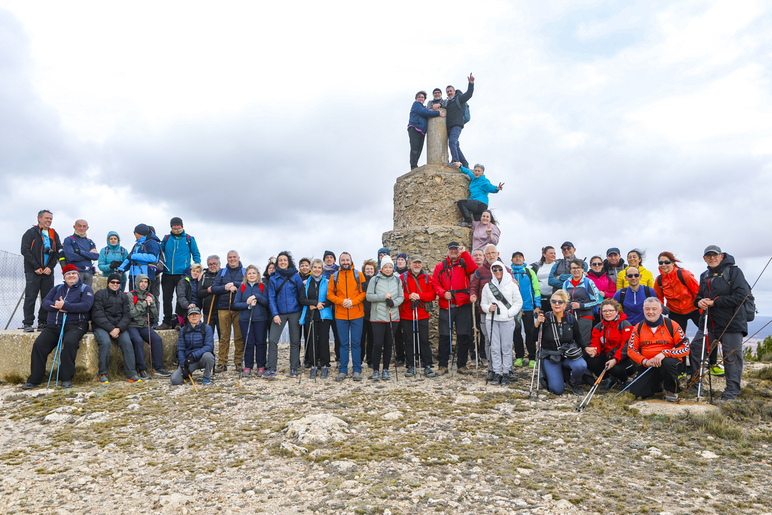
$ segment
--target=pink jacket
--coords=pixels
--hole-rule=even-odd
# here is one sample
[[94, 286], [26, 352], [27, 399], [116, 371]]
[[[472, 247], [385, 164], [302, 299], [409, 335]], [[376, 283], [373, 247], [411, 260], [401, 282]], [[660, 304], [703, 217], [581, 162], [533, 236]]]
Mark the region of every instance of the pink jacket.
[[613, 297], [616, 291], [616, 285], [606, 272], [598, 277], [591, 271], [587, 273], [587, 277], [595, 284], [599, 291], [603, 294], [604, 300], [609, 299]]

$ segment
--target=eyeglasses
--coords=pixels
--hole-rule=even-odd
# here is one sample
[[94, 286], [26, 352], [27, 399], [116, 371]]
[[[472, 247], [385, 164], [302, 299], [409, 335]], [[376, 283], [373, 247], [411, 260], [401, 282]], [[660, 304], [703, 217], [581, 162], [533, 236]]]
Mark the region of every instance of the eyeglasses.
[[565, 303], [563, 300], [556, 299], [552, 299], [551, 298], [550, 303], [556, 305], [561, 305]]
[[657, 262], [660, 266], [664, 265], [668, 265], [672, 263], [672, 261], [668, 260], [661, 260]]
[[570, 270], [573, 271], [583, 271], [583, 269], [579, 267], [571, 267]]
[[207, 264], [208, 267], [218, 266], [220, 264], [217, 262], [210, 262], [208, 263]]
[[591, 263], [591, 266], [601, 266], [604, 264], [601, 262], [597, 262], [595, 263]]
[[626, 277], [629, 278], [635, 278], [640, 277], [640, 274], [627, 274]]
[[706, 253], [704, 257], [709, 258], [714, 258], [718, 256], [718, 254], [716, 253], [711, 253], [713, 252], [707, 254]]
[[605, 314], [612, 314], [616, 313], [616, 310], [604, 310], [600, 313]]
[[108, 282], [110, 283], [108, 284], [119, 284], [122, 282], [117, 280], [112, 280]]

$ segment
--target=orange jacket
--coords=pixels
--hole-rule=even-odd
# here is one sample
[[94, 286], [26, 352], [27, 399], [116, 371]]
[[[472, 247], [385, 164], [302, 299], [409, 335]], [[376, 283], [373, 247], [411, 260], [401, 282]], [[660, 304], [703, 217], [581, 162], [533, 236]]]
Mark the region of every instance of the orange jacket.
[[[688, 314], [695, 310], [695, 300], [699, 287], [699, 285], [692, 273], [687, 270], [675, 267], [669, 274], [660, 274], [655, 281], [654, 288], [659, 299], [664, 302], [671, 311], [678, 314]], [[686, 283], [685, 285], [679, 277], [679, 270], [681, 276]]]
[[638, 324], [634, 327], [628, 346], [628, 357], [640, 365], [644, 359], [650, 359], [661, 352], [667, 357], [673, 357], [681, 360], [689, 354], [689, 341], [685, 336], [681, 328], [676, 322], [670, 321], [673, 330], [672, 334], [668, 331], [664, 317], [660, 317], [661, 323], [655, 328], [651, 328], [645, 321]]
[[[335, 304], [334, 318], [338, 319], [350, 320], [364, 317], [364, 308], [363, 303], [367, 293], [364, 287], [365, 276], [363, 272], [353, 269], [347, 270], [340, 269], [330, 276], [328, 282], [327, 299]], [[351, 299], [353, 306], [345, 309], [342, 305], [346, 298]]]

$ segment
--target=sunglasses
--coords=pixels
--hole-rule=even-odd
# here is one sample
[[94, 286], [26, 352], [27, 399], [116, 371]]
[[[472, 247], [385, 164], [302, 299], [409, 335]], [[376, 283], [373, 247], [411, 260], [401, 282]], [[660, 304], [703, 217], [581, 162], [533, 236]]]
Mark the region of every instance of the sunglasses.
[[563, 300], [556, 299], [552, 299], [551, 298], [550, 303], [556, 305], [561, 305], [565, 303]]
[[591, 263], [591, 266], [601, 266], [604, 264], [601, 262], [597, 262], [595, 263]]
[[629, 278], [635, 278], [640, 277], [640, 274], [627, 274], [626, 277]]
[[664, 265], [668, 265], [672, 263], [672, 261], [668, 260], [661, 260], [657, 262], [660, 266]]
[[113, 280], [108, 282], [110, 283], [108, 284], [119, 284], [122, 282], [117, 280]]

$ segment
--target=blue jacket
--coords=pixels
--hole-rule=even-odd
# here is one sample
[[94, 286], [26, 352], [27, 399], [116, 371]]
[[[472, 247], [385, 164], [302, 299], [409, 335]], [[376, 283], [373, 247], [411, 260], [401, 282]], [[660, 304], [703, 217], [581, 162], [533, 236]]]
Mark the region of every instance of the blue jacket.
[[[112, 261], [118, 261], [122, 262], [126, 260], [128, 256], [128, 251], [120, 245], [120, 237], [116, 231], [110, 231], [107, 236], [107, 246], [101, 249], [99, 253], [98, 267], [103, 273], [106, 276], [115, 271], [109, 267]], [[110, 245], [109, 238], [114, 235], [118, 238], [118, 245]], [[122, 274], [122, 288], [126, 282], [126, 278], [125, 274]]]
[[[98, 259], [95, 243], [90, 238], [78, 236], [76, 233], [66, 237], [62, 245], [66, 263], [71, 264], [77, 267], [79, 271], [95, 273], [95, 269], [92, 262]], [[94, 254], [90, 254], [93, 250]]]
[[[619, 290], [615, 293], [613, 299], [620, 303], [624, 313], [627, 315], [627, 321], [634, 325], [636, 325], [644, 320], [643, 306], [644, 300], [648, 297], [656, 297], [656, 293], [654, 289], [644, 285], [639, 285], [637, 292], [633, 291], [631, 287], [626, 287]], [[623, 291], [625, 294], [623, 303], [621, 299]]]
[[319, 282], [319, 288], [315, 295], [309, 296], [309, 288], [312, 282], [315, 282], [312, 276], [306, 279], [303, 289], [301, 291], [301, 296], [300, 301], [303, 305], [303, 309], [299, 324], [305, 324], [305, 318], [309, 308], [309, 303], [317, 304], [321, 301], [326, 307], [318, 312], [322, 320], [333, 320], [331, 302], [327, 300], [328, 278], [323, 276]]
[[470, 195], [469, 200], [476, 200], [487, 205], [489, 204], [488, 193], [498, 193], [498, 188], [491, 183], [484, 174], [479, 177], [475, 177], [473, 172], [464, 166], [460, 166], [460, 170], [469, 176], [471, 180], [469, 185]]
[[245, 271], [240, 260], [237, 268], [232, 268], [227, 265], [220, 270], [214, 283], [211, 287], [212, 293], [218, 296], [218, 310], [224, 310], [233, 309], [233, 303], [236, 294], [225, 290], [225, 285], [232, 282], [237, 287], [242, 283]]
[[83, 284], [79, 279], [72, 287], [68, 287], [66, 283], [58, 285], [51, 289], [41, 303], [42, 308], [49, 312], [47, 316], [47, 326], [54, 326], [61, 325], [64, 313], [53, 307], [54, 302], [61, 298], [65, 300], [62, 310], [66, 311], [67, 317], [65, 324], [72, 324], [80, 322], [86, 322], [90, 320], [90, 314], [94, 301], [94, 293], [91, 287]]
[[[233, 305], [234, 309], [239, 310], [239, 322], [256, 321], [266, 321], [270, 318], [267, 310], [268, 304], [268, 299], [267, 290], [261, 282], [258, 282], [253, 285], [246, 283], [240, 285], [238, 290], [235, 295], [235, 300]], [[253, 295], [257, 298], [257, 304], [250, 310], [246, 300]]]
[[186, 234], [184, 229], [180, 235], [169, 234], [164, 237], [161, 243], [164, 254], [164, 267], [163, 272], [175, 275], [181, 275], [191, 264], [191, 255], [194, 263], [201, 263], [201, 257], [195, 238]]
[[[270, 312], [272, 317], [278, 315], [299, 312], [301, 309], [299, 302], [300, 291], [304, 288], [299, 275], [294, 267], [285, 269], [276, 268], [275, 273], [270, 277], [269, 282], [268, 293]], [[284, 284], [277, 295], [277, 291], [283, 282]], [[288, 276], [289, 278], [285, 283]]]
[[[570, 264], [566, 258], [560, 258], [555, 261], [551, 269], [548, 280], [548, 284], [555, 290], [563, 288], [564, 283], [572, 278], [570, 271]], [[587, 273], [588, 269], [588, 265], [585, 261], [584, 268], [584, 272]]]
[[440, 112], [425, 108], [419, 101], [414, 101], [410, 111], [408, 127], [413, 126], [421, 132], [426, 133], [428, 129], [428, 118], [439, 116]]
[[586, 317], [592, 317], [594, 307], [599, 305], [602, 301], [599, 290], [593, 281], [584, 275], [579, 286], [574, 286], [571, 279], [567, 280], [563, 283], [562, 288], [569, 294], [569, 302], [576, 302], [580, 303], [580, 308], [574, 311], [574, 315], [579, 318]]
[[523, 302], [522, 311], [533, 311], [535, 307], [541, 308], [541, 297], [538, 282], [533, 271], [524, 265], [516, 266], [512, 263], [511, 268], [513, 277], [518, 284]]
[[178, 342], [177, 351], [178, 363], [183, 364], [187, 356], [191, 354], [194, 361], [198, 361], [207, 352], [214, 353], [213, 328], [202, 321], [195, 328], [191, 327], [190, 323], [186, 323], [180, 331], [178, 338]]
[[154, 233], [151, 233], [147, 236], [142, 236], [135, 244], [129, 254], [129, 257], [115, 270], [122, 272], [129, 270], [129, 276], [136, 277], [142, 274], [147, 275], [150, 281], [155, 280], [155, 268], [149, 266], [158, 262], [160, 251], [160, 241]]

